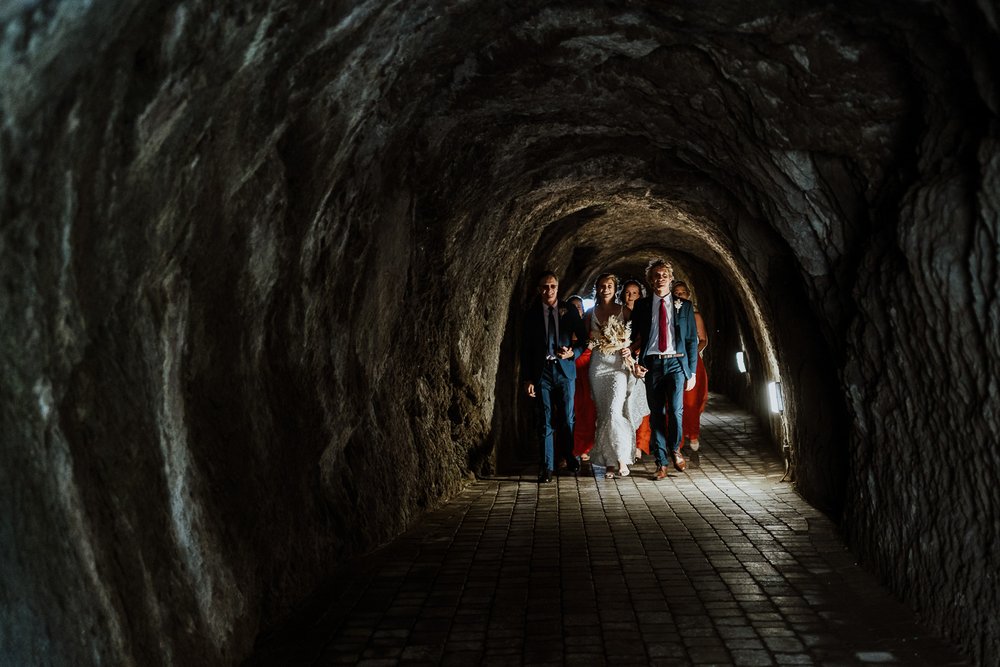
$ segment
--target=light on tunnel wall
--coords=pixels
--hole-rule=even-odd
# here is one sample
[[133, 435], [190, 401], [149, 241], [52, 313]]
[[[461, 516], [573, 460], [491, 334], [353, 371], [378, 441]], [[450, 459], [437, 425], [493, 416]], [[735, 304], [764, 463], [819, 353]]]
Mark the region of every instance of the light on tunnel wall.
[[583, 307], [585, 311], [589, 310], [595, 305], [595, 300], [591, 298], [585, 298], [581, 301], [583, 301]]
[[742, 351], [738, 351], [736, 354], [736, 361], [738, 369], [741, 373], [746, 373], [747, 369], [745, 361], [745, 353]]
[[777, 381], [768, 383], [768, 392], [771, 412], [777, 414], [782, 413], [784, 408], [783, 394], [780, 382]]

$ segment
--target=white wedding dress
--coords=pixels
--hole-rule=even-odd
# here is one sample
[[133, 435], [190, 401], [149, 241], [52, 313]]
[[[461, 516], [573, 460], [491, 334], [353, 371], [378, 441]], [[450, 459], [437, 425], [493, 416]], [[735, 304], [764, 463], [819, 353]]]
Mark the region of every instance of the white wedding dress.
[[[592, 352], [589, 373], [597, 420], [594, 446], [590, 454], [591, 463], [600, 466], [618, 466], [620, 461], [627, 464], [633, 463], [636, 446], [635, 434], [644, 416], [649, 414], [644, 382], [636, 378], [626, 367], [620, 352], [604, 354], [596, 346]], [[591, 310], [591, 332], [598, 337], [603, 324], [598, 321], [596, 312]], [[621, 310], [618, 315], [613, 315], [609, 318], [621, 318]]]

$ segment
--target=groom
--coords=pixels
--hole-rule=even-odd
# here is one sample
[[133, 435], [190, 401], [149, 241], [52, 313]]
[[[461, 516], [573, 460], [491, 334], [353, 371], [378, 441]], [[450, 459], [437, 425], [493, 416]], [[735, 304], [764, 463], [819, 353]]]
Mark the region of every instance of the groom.
[[[524, 314], [521, 348], [521, 375], [527, 395], [533, 399], [540, 398], [536, 403], [536, 423], [542, 439], [542, 460], [538, 482], [550, 483], [555, 465], [555, 442], [559, 442], [563, 449], [569, 472], [577, 472], [580, 464], [572, 453], [574, 417], [574, 400], [576, 373], [575, 358], [580, 355], [587, 341], [587, 335], [577, 308], [571, 304], [558, 300], [558, 278], [549, 270], [540, 275], [537, 286], [538, 297]], [[560, 430], [559, 437], [555, 438], [556, 430]]]
[[651, 296], [640, 299], [635, 303], [632, 314], [633, 353], [638, 357], [637, 375], [645, 379], [647, 399], [650, 410], [651, 448], [658, 468], [653, 479], [660, 480], [666, 478], [668, 457], [678, 471], [683, 472], [687, 467], [680, 450], [684, 390], [695, 387], [698, 340], [692, 302], [672, 296], [670, 288], [673, 277], [672, 265], [661, 259], [655, 259], [647, 267], [646, 278], [652, 289]]

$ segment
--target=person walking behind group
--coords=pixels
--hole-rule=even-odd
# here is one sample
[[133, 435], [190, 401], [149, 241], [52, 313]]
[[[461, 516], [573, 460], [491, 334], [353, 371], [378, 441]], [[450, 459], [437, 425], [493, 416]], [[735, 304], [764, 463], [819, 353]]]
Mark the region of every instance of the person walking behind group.
[[[691, 451], [697, 452], [700, 447], [700, 420], [708, 402], [708, 392], [707, 373], [704, 362], [703, 353], [707, 346], [709, 341], [706, 327], [702, 316], [695, 306], [694, 315], [698, 340], [698, 352], [695, 388], [684, 391], [681, 447], [682, 451], [686, 440], [689, 444]], [[674, 297], [691, 301], [691, 293], [686, 283], [682, 281], [676, 281], [673, 285], [672, 292]]]
[[661, 258], [649, 263], [646, 276], [652, 290], [652, 295], [636, 302], [632, 320], [633, 351], [639, 359], [635, 375], [644, 378], [650, 414], [651, 444], [657, 467], [654, 479], [661, 480], [667, 476], [667, 462], [671, 459], [676, 470], [683, 472], [686, 468], [686, 463], [680, 451], [681, 426], [683, 409], [683, 393], [685, 388], [694, 388], [697, 380], [696, 374], [698, 341], [692, 304], [688, 301], [673, 297], [670, 290], [673, 273], [672, 266]]
[[[554, 272], [546, 271], [541, 274], [537, 283], [537, 300], [524, 312], [521, 348], [521, 377], [526, 394], [536, 401], [536, 428], [541, 440], [541, 464], [538, 479], [540, 483], [550, 482], [555, 468], [555, 443], [559, 441], [562, 455], [566, 458], [568, 471], [574, 473], [579, 470], [579, 462], [572, 453], [576, 370], [574, 359], [579, 356], [586, 344], [587, 335], [576, 307], [558, 299], [558, 279]], [[556, 428], [561, 430], [559, 439], [555, 437]]]
[[621, 301], [631, 312], [634, 308], [634, 304], [645, 295], [643, 286], [636, 279], [629, 279], [622, 282], [621, 293]]
[[[576, 383], [574, 400], [573, 455], [584, 461], [589, 460], [589, 453], [594, 444], [596, 428], [596, 415], [589, 377], [589, 369], [592, 353], [588, 346], [575, 360], [576, 372]], [[576, 307], [580, 317], [584, 318], [584, 306], [582, 297], [575, 295], [566, 300], [572, 305]]]
[[[621, 300], [630, 312], [634, 310], [634, 306], [637, 301], [645, 295], [645, 290], [642, 284], [638, 280], [632, 279], [627, 279], [622, 283], [621, 292]], [[641, 454], [650, 454], [650, 444], [651, 432], [649, 424], [649, 417], [647, 414], [642, 420], [636, 431], [636, 445], [635, 460], [641, 459]]]

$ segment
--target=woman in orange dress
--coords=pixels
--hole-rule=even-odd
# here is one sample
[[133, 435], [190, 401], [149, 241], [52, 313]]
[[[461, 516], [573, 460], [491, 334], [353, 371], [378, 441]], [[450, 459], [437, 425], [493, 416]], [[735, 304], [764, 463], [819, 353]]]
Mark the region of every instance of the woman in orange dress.
[[[695, 387], [684, 392], [683, 401], [682, 437], [681, 444], [682, 449], [686, 440], [692, 451], [698, 451], [700, 446], [700, 420], [707, 404], [708, 397], [707, 374], [702, 356], [703, 351], [707, 348], [708, 342], [707, 330], [702, 317], [696, 310], [695, 317], [698, 339], [698, 358]], [[673, 284], [672, 292], [674, 297], [690, 300], [690, 291], [684, 281], [678, 281]]]
[[[635, 302], [644, 295], [644, 289], [640, 282], [634, 279], [628, 279], [623, 283], [621, 293], [621, 300], [630, 311], [632, 310]], [[647, 415], [643, 420], [636, 432], [636, 445], [637, 449], [635, 457], [638, 461], [642, 453], [649, 454], [649, 446], [651, 434], [651, 430], [649, 424], [649, 416]]]
[[[594, 444], [596, 428], [596, 410], [591, 391], [589, 376], [589, 367], [591, 356], [591, 351], [588, 347], [575, 361], [577, 372], [574, 401], [574, 432], [573, 455], [586, 460], [590, 459], [588, 455]], [[579, 310], [582, 319], [584, 315], [583, 299], [578, 296], [573, 296], [567, 300]]]

